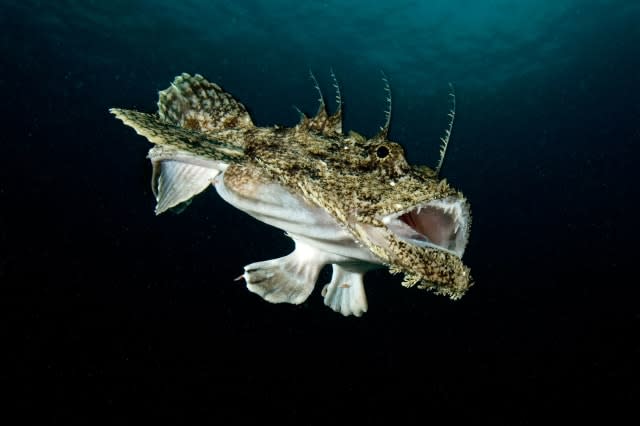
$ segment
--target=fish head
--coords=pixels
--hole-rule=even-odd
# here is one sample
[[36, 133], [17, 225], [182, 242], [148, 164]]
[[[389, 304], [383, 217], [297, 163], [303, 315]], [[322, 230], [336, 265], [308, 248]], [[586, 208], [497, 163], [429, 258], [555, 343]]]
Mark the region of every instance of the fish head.
[[384, 138], [376, 138], [355, 140], [356, 152], [362, 160], [356, 174], [359, 181], [353, 185], [358, 188], [350, 215], [348, 225], [358, 240], [386, 264], [392, 273], [401, 272], [405, 274], [404, 285], [430, 289], [453, 298], [460, 298], [472, 283], [468, 268], [461, 261], [469, 238], [471, 223], [471, 216], [469, 203], [462, 193], [454, 188], [444, 179], [439, 178], [436, 171], [426, 166], [408, 165], [402, 145]]

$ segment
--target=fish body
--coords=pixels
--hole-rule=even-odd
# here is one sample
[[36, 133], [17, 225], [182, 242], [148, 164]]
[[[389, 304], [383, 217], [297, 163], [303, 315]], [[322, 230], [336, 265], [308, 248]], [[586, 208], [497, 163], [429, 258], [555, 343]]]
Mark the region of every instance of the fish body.
[[[388, 140], [389, 110], [386, 124], [375, 137], [367, 138], [355, 132], [343, 134], [341, 105], [338, 86], [338, 110], [329, 116], [321, 94], [319, 110], [313, 118], [303, 115], [295, 127], [256, 127], [245, 107], [217, 85], [200, 76], [185, 74], [177, 76], [169, 88], [160, 92], [157, 113], [149, 114], [131, 110], [110, 109], [115, 116], [154, 144], [148, 155], [153, 167], [152, 188], [157, 201], [156, 213], [184, 208], [194, 196], [212, 185], [226, 202], [261, 221], [283, 230], [295, 243], [295, 249], [287, 256], [245, 265], [243, 276], [249, 290], [274, 303], [303, 303], [313, 291], [320, 271], [325, 265], [332, 264], [332, 279], [322, 290], [325, 304], [343, 315], [362, 315], [368, 308], [363, 281], [364, 272], [386, 266], [391, 272], [404, 274], [403, 285], [428, 289], [455, 299], [461, 297], [472, 283], [469, 269], [461, 261], [467, 242], [471, 224], [470, 207], [463, 194], [438, 177], [441, 160], [436, 170], [407, 164], [402, 145]], [[451, 130], [452, 120], [443, 142], [445, 150]]]

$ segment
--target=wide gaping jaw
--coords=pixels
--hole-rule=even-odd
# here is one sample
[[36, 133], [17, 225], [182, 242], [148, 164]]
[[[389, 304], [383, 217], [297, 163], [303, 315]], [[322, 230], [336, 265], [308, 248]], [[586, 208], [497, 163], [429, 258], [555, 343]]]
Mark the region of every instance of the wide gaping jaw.
[[390, 232], [394, 234], [397, 238], [413, 246], [442, 250], [450, 252], [462, 257], [467, 243], [471, 217], [468, 205], [464, 199], [453, 197], [443, 198], [422, 203], [409, 208], [382, 217], [382, 221]]

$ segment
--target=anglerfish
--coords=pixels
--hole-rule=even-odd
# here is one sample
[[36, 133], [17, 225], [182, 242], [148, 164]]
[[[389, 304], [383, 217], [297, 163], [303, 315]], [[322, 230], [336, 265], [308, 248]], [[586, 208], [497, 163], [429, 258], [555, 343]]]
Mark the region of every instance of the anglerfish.
[[326, 306], [345, 315], [361, 316], [368, 308], [363, 281], [365, 272], [385, 266], [392, 274], [403, 273], [403, 286], [415, 286], [457, 299], [472, 285], [470, 270], [462, 261], [471, 226], [470, 206], [464, 195], [439, 176], [455, 116], [455, 97], [453, 93], [448, 126], [441, 140], [440, 159], [434, 168], [408, 164], [402, 145], [388, 138], [391, 113], [390, 88], [385, 78], [389, 106], [386, 112], [386, 121], [377, 134], [369, 138], [353, 131], [343, 133], [340, 89], [332, 72], [336, 93], [337, 109], [330, 115], [315, 77], [314, 83], [320, 94], [320, 106], [313, 118], [301, 113], [301, 120], [293, 127], [259, 127], [254, 124], [245, 106], [217, 85], [198, 75], [182, 73], [166, 89], [159, 92], [158, 112], [150, 113], [114, 108], [109, 111], [153, 144], [148, 154], [152, 167], [152, 189], [156, 199], [156, 214], [185, 208], [193, 197], [212, 185], [226, 202], [262, 222], [283, 230], [296, 246], [287, 256], [247, 264], [241, 277], [249, 290], [270, 302], [300, 304], [312, 293], [321, 270], [326, 265], [332, 265], [332, 278], [321, 290]]

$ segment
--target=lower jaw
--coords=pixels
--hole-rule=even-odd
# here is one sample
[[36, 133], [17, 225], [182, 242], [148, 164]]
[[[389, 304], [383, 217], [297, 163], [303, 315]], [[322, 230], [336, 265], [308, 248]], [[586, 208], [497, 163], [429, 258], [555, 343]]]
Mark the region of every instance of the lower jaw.
[[455, 251], [436, 244], [429, 241], [425, 239], [403, 238], [395, 236], [400, 240], [412, 246], [418, 247], [418, 248], [435, 250], [445, 252], [459, 256], [459, 254]]

